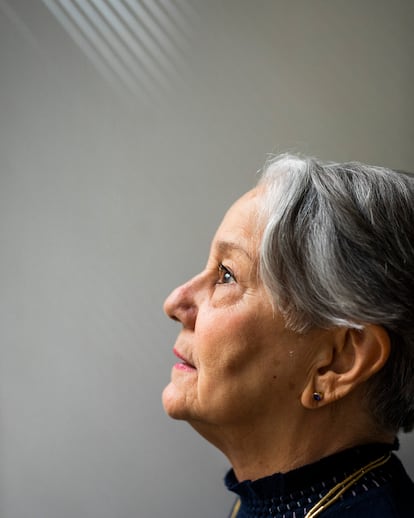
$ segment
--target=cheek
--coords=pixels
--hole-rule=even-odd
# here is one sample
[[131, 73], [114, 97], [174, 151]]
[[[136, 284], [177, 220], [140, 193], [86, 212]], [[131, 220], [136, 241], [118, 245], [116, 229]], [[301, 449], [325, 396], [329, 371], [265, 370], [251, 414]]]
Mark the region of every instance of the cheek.
[[263, 320], [248, 312], [238, 312], [231, 310], [227, 310], [220, 315], [204, 319], [202, 324], [197, 328], [200, 365], [201, 369], [212, 369], [218, 375], [234, 377], [244, 371], [266, 370], [277, 369], [280, 362], [277, 352], [278, 340], [274, 325], [270, 326]]

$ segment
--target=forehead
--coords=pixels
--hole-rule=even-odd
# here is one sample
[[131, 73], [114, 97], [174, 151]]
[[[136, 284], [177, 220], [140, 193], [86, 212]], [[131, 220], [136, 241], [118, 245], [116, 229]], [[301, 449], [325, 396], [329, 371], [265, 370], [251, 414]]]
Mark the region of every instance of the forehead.
[[222, 221], [217, 231], [212, 244], [221, 251], [230, 247], [236, 250], [240, 248], [247, 252], [253, 259], [257, 258], [262, 234], [262, 227], [259, 223], [259, 207], [261, 198], [261, 194], [257, 189], [253, 189], [245, 194], [234, 203], [227, 212]]

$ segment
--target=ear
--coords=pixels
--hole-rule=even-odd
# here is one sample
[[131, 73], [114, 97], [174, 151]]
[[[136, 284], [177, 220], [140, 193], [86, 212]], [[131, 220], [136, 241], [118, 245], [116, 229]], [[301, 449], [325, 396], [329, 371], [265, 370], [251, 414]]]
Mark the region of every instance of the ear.
[[[382, 326], [367, 324], [362, 329], [342, 328], [337, 328], [331, 337], [330, 343], [324, 343], [314, 365], [306, 387], [301, 396], [302, 405], [306, 408], [317, 408], [341, 399], [354, 390], [357, 386], [366, 381], [381, 369], [387, 361], [390, 353], [390, 340], [388, 334]], [[314, 398], [316, 392], [320, 394], [320, 398]]]

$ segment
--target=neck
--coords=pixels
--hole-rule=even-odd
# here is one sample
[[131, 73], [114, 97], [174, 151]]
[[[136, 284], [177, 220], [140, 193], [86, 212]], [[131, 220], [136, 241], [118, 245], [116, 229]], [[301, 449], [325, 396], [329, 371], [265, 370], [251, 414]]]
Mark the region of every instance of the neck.
[[369, 420], [362, 417], [352, 421], [333, 418], [332, 409], [326, 407], [318, 411], [306, 411], [302, 419], [293, 423], [264, 422], [260, 423], [240, 423], [236, 426], [229, 426], [211, 427], [198, 423], [190, 423], [197, 431], [224, 453], [229, 460], [238, 480], [255, 480], [278, 472], [283, 473], [317, 461], [322, 458], [354, 446], [376, 442], [381, 443], [393, 443], [394, 435], [378, 432]]

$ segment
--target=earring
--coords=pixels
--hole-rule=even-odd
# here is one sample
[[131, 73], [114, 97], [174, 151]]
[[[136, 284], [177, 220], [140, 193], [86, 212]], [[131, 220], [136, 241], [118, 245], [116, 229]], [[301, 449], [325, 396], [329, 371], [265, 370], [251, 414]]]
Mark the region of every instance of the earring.
[[314, 401], [319, 402], [323, 399], [323, 393], [316, 391], [315, 391], [312, 396], [314, 400]]

